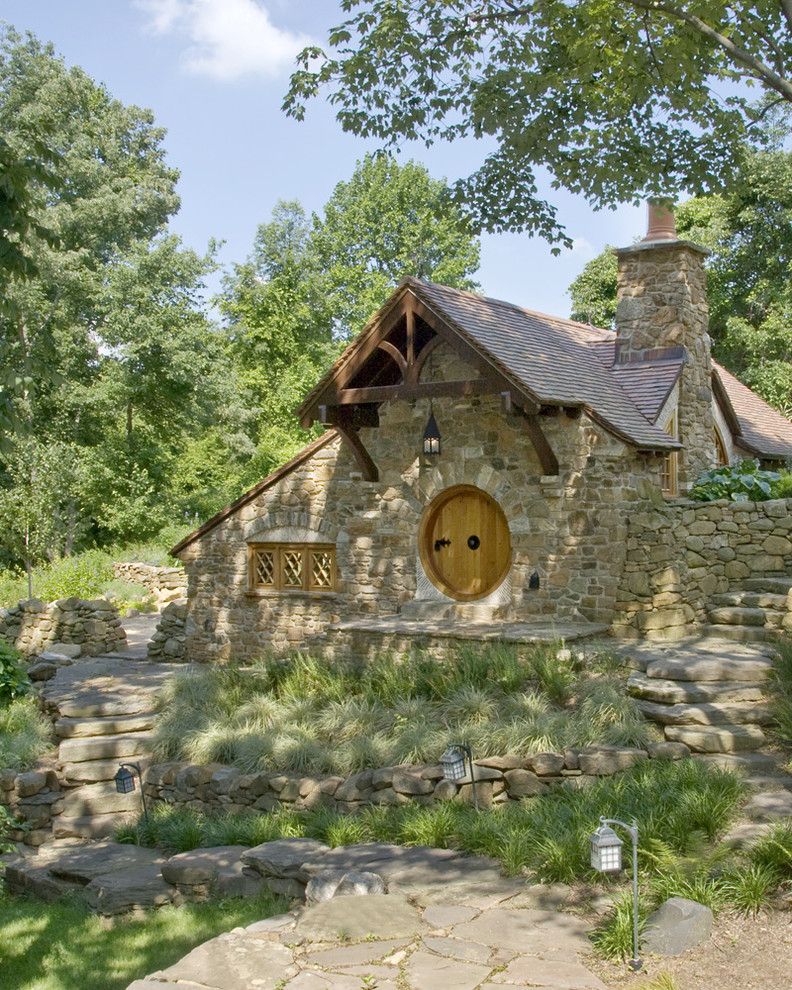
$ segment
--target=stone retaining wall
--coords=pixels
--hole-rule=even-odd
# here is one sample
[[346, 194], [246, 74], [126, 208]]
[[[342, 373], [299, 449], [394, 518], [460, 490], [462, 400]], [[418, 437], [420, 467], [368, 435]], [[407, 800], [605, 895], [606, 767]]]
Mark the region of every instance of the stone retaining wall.
[[53, 819], [62, 812], [64, 800], [58, 777], [54, 771], [37, 770], [21, 772], [0, 769], [0, 801], [24, 827], [12, 830], [9, 839], [36, 847], [51, 838]]
[[[472, 787], [469, 776], [458, 783], [445, 780], [439, 765], [393, 767], [365, 770], [346, 778], [339, 776], [303, 776], [272, 773], [244, 774], [236, 768], [217, 765], [198, 766], [181, 763], [168, 763], [150, 766], [145, 774], [145, 791], [148, 798], [174, 806], [206, 811], [242, 812], [247, 810], [270, 811], [282, 806], [303, 810], [324, 807], [343, 812], [353, 812], [367, 805], [393, 806], [414, 802], [425, 804], [454, 799], [471, 803]], [[578, 788], [593, 778], [610, 775], [629, 768], [647, 758], [680, 759], [690, 753], [684, 744], [659, 742], [647, 750], [623, 747], [593, 747], [561, 753], [540, 753], [529, 757], [511, 756], [486, 758], [476, 761], [476, 786], [480, 807], [490, 807], [546, 793], [551, 784], [563, 783]]]
[[13, 607], [0, 609], [0, 638], [13, 645], [26, 656], [43, 653], [55, 644], [80, 644], [82, 656], [94, 656], [122, 648], [127, 641], [117, 609], [106, 599], [87, 601], [71, 597], [46, 604], [36, 599], [20, 602]]
[[148, 651], [149, 659], [164, 662], [178, 662], [186, 660], [186, 633], [188, 610], [187, 598], [180, 598], [167, 605], [162, 611], [156, 629], [149, 644]]
[[141, 562], [115, 562], [113, 566], [114, 576], [118, 579], [137, 583], [145, 587], [162, 604], [184, 597], [187, 589], [187, 578], [182, 566], [159, 566]]
[[761, 502], [700, 502], [678, 500], [647, 505], [644, 510], [627, 515], [627, 552], [622, 582], [618, 593], [613, 631], [620, 635], [653, 638], [676, 639], [695, 631], [697, 625], [707, 622], [706, 607], [710, 596], [734, 589], [746, 578], [792, 574], [792, 499]]

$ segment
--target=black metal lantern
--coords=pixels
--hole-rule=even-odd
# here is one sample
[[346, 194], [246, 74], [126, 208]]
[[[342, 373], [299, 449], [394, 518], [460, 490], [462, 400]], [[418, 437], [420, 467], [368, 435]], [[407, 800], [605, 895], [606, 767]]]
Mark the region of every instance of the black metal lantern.
[[438, 426], [430, 404], [430, 412], [423, 436], [423, 451], [426, 456], [436, 456], [440, 454], [441, 450], [441, 438]]
[[135, 773], [140, 783], [140, 793], [144, 817], [148, 822], [148, 814], [142, 778], [142, 769], [139, 763], [135, 763], [129, 764], [121, 763], [118, 770], [115, 775], [114, 780], [117, 793], [126, 794], [136, 790]]
[[469, 769], [475, 810], [479, 808], [474, 767], [471, 747], [465, 743], [451, 744], [439, 760], [445, 779], [457, 783], [464, 781], [467, 776], [466, 767], [466, 759]]

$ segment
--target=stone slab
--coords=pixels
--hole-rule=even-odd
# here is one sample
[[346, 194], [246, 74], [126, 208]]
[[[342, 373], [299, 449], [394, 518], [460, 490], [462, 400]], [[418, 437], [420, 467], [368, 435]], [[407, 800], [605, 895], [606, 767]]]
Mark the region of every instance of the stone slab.
[[307, 957], [309, 964], [321, 967], [335, 969], [362, 965], [380, 960], [399, 949], [409, 945], [409, 939], [392, 939], [388, 940], [369, 940], [353, 945], [343, 946], [311, 952]]
[[766, 697], [764, 684], [760, 682], [708, 681], [703, 682], [670, 680], [659, 678], [651, 678], [640, 672], [634, 672], [629, 678], [627, 684], [629, 693], [636, 697], [664, 704], [690, 704], [756, 701], [763, 701]]
[[196, 885], [215, 882], [220, 874], [227, 875], [241, 876], [244, 866], [240, 858], [247, 848], [241, 845], [195, 849], [172, 856], [162, 864], [162, 874], [165, 880], [173, 884]]
[[[286, 838], [260, 844], [247, 850], [242, 856], [243, 863], [263, 876], [295, 880], [305, 883], [313, 875], [311, 871], [304, 869], [303, 865], [306, 861], [321, 862], [325, 854], [330, 851], [329, 847], [318, 841], [308, 838]], [[324, 867], [319, 866], [312, 872], [317, 872]], [[323, 868], [336, 868], [332, 866]]]
[[492, 951], [491, 947], [467, 940], [462, 940], [446, 936], [423, 936], [423, 943], [426, 949], [437, 954], [463, 961], [485, 964], [489, 961]]
[[162, 855], [156, 850], [130, 845], [111, 842], [99, 842], [64, 851], [57, 856], [50, 865], [50, 869], [54, 876], [82, 884], [88, 884], [95, 878], [115, 871], [148, 866], [163, 862]]
[[427, 927], [418, 910], [406, 897], [390, 894], [370, 896], [363, 898], [339, 898], [306, 908], [297, 923], [296, 932], [312, 940], [347, 938], [352, 939], [368, 938], [387, 939], [410, 937], [420, 933]]
[[89, 907], [101, 914], [111, 916], [138, 909], [149, 909], [172, 903], [176, 896], [176, 890], [162, 878], [159, 864], [153, 863], [149, 865], [136, 866], [101, 875], [92, 880], [85, 889], [85, 896]]
[[417, 950], [410, 957], [405, 966], [406, 977], [410, 985], [421, 990], [474, 990], [490, 974], [490, 967], [437, 955], [426, 951]]
[[503, 971], [491, 977], [492, 983], [502, 987], [503, 984], [524, 984], [543, 988], [543, 990], [608, 990], [607, 986], [581, 963], [570, 960], [546, 959], [523, 954], [510, 962]]
[[749, 818], [756, 822], [772, 822], [785, 819], [792, 819], [792, 792], [785, 790], [777, 790], [756, 794], [752, 797], [745, 808], [745, 812]]
[[125, 759], [150, 752], [155, 733], [147, 731], [115, 736], [77, 737], [63, 740], [59, 747], [59, 758], [62, 763], [76, 763], [90, 760]]
[[683, 742], [694, 751], [706, 753], [732, 753], [759, 749], [767, 740], [759, 726], [747, 726], [733, 725], [728, 727], [665, 726], [665, 735], [668, 740]]
[[759, 682], [769, 674], [773, 667], [772, 660], [765, 658], [743, 659], [723, 659], [707, 657], [699, 657], [685, 658], [676, 659], [666, 658], [653, 661], [647, 665], [646, 674], [651, 679], [656, 678], [683, 681], [749, 682], [754, 683]]
[[163, 971], [163, 975], [171, 981], [192, 982], [210, 986], [219, 990], [239, 990], [249, 987], [259, 990], [280, 990], [286, 977], [296, 974], [292, 952], [278, 942], [240, 936], [230, 933], [213, 939], [194, 949], [177, 964]]
[[571, 953], [590, 950], [590, 943], [586, 935], [588, 928], [581, 920], [569, 915], [558, 913], [497, 907], [486, 911], [473, 920], [453, 927], [452, 933], [456, 938], [467, 939], [496, 948], [504, 948], [523, 953]]
[[152, 729], [157, 715], [153, 712], [121, 716], [98, 718], [71, 718], [63, 717], [56, 720], [54, 728], [57, 738], [88, 737], [115, 735]]

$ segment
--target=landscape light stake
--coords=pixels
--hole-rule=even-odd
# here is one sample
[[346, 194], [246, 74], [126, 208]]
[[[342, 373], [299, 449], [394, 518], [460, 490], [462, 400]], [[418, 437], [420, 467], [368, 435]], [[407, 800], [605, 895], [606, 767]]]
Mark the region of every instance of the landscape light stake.
[[479, 811], [475, 774], [471, 747], [467, 743], [451, 744], [442, 756], [440, 761], [445, 779], [457, 782], [461, 780], [466, 776], [465, 759], [467, 759], [469, 767], [475, 811]]
[[642, 967], [642, 961], [639, 957], [638, 886], [638, 824], [633, 818], [631, 826], [619, 820], [600, 817], [600, 826], [590, 838], [591, 855], [591, 865], [595, 870], [605, 873], [616, 873], [622, 870], [622, 841], [610, 826], [615, 825], [624, 829], [630, 834], [632, 842], [633, 882], [633, 958], [628, 962], [632, 971], [639, 971]]
[[142, 778], [142, 770], [140, 764], [136, 763], [121, 763], [114, 779], [115, 786], [118, 793], [132, 793], [135, 789], [135, 780], [134, 773], [137, 773], [140, 784], [140, 791], [144, 817], [145, 821], [148, 823], [148, 814]]

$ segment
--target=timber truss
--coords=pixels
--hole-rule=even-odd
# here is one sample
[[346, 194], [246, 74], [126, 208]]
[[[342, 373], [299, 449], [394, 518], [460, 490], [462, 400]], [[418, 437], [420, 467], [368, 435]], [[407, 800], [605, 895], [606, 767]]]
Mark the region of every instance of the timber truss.
[[[417, 296], [411, 286], [405, 285], [375, 317], [307, 397], [298, 411], [301, 424], [306, 428], [316, 421], [333, 426], [351, 450], [366, 480], [378, 481], [378, 470], [360, 438], [359, 429], [379, 426], [378, 406], [385, 401], [475, 396], [489, 394], [500, 395], [504, 412], [519, 415], [546, 475], [558, 475], [558, 463], [541, 426], [540, 413], [557, 413], [556, 409], [545, 409], [502, 367], [486, 354], [461, 330], [439, 315]], [[478, 370], [479, 376], [465, 380], [420, 381], [428, 356], [445, 341], [469, 364]]]

